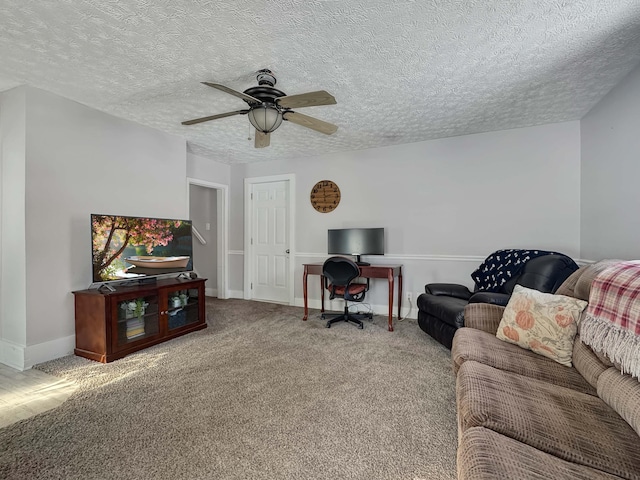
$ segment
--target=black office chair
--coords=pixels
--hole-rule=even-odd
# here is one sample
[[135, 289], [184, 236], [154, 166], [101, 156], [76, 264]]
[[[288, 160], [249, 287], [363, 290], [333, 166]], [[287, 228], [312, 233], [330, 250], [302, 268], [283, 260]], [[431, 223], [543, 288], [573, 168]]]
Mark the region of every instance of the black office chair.
[[[323, 274], [325, 283], [324, 287], [330, 291], [330, 299], [340, 297], [345, 299], [344, 313], [327, 321], [326, 327], [330, 328], [331, 324], [342, 321], [351, 322], [355, 324], [361, 329], [363, 329], [363, 323], [360, 318], [373, 318], [372, 313], [355, 314], [348, 311], [348, 301], [357, 302], [362, 302], [365, 296], [365, 292], [369, 289], [369, 279], [366, 284], [354, 282], [355, 279], [359, 277], [360, 273], [359, 267], [355, 262], [348, 258], [337, 256], [327, 258], [323, 265]], [[323, 313], [320, 318], [324, 319], [327, 314]]]

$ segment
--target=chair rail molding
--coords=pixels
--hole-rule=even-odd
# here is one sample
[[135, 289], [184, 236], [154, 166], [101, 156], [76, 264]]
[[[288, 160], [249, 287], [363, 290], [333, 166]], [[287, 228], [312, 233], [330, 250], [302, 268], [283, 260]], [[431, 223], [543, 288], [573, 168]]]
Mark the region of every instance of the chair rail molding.
[[[386, 253], [379, 259], [389, 259], [421, 261], [435, 261], [458, 262], [472, 262], [478, 264], [482, 263], [486, 258], [486, 256], [470, 255], [445, 255], [423, 254], [400, 254]], [[295, 257], [314, 258], [320, 258], [325, 259], [330, 254], [324, 253], [296, 252]], [[597, 260], [574, 258], [573, 259], [579, 266], [596, 263]], [[366, 257], [368, 255], [362, 255]], [[368, 257], [374, 257], [373, 255]]]
[[[441, 255], [419, 254], [398, 254], [386, 253], [382, 256], [379, 256], [380, 260], [387, 259], [427, 261], [444, 261], [471, 262], [480, 263], [485, 260], [486, 256], [456, 255]], [[296, 252], [295, 257], [314, 258], [326, 258], [330, 254], [324, 253], [314, 253]], [[369, 256], [363, 255], [365, 257], [379, 257], [373, 255]]]

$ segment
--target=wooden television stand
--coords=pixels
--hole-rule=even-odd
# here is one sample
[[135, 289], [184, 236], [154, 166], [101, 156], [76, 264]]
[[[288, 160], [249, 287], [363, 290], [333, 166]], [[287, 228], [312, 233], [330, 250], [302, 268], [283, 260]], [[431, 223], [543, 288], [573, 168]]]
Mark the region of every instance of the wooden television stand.
[[204, 287], [206, 278], [188, 279], [170, 278], [148, 283], [130, 286], [116, 286], [113, 292], [106, 289], [90, 289], [73, 292], [75, 299], [75, 320], [76, 342], [75, 354], [104, 363], [110, 362], [142, 349], [194, 331], [206, 328], [205, 302]]

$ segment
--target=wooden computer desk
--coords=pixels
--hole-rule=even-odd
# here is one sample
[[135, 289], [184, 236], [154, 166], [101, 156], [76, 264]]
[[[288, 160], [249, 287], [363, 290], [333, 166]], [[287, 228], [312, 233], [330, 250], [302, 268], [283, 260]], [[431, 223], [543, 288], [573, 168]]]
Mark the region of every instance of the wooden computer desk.
[[[398, 319], [401, 319], [402, 287], [402, 265], [370, 265], [368, 266], [360, 266], [360, 276], [364, 278], [386, 278], [388, 282], [389, 294], [388, 304], [389, 308], [388, 319], [388, 330], [393, 331], [393, 296], [394, 278], [398, 277], [397, 297], [398, 295]], [[325, 294], [324, 283], [324, 277], [322, 274], [323, 263], [312, 263], [308, 264], [303, 264], [304, 268], [303, 281], [304, 307], [304, 313], [303, 320], [307, 321], [308, 315], [308, 302], [307, 281], [308, 275], [319, 275], [321, 278], [320, 286], [321, 290], [321, 312], [324, 312], [324, 298]]]

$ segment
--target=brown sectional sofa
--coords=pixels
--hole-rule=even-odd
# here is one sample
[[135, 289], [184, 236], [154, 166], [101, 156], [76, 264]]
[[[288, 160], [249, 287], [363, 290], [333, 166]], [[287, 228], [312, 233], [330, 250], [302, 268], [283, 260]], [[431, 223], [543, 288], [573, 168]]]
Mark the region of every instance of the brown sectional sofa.
[[[455, 333], [452, 350], [453, 368], [457, 378], [456, 389], [459, 428], [458, 479], [640, 479], [640, 381], [628, 375], [624, 375], [602, 355], [597, 355], [576, 336], [573, 348], [573, 367], [567, 367], [533, 352], [500, 340], [495, 335], [505, 307], [486, 304], [469, 304], [465, 310], [465, 326]], [[591, 282], [611, 262], [600, 262], [579, 269], [566, 280], [556, 293], [588, 300]]]

